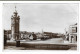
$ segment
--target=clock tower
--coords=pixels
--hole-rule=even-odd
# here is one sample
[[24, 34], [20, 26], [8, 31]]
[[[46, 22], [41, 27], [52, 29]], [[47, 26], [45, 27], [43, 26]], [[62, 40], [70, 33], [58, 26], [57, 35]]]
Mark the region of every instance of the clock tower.
[[11, 37], [12, 35], [11, 40], [13, 41], [16, 40], [14, 41], [19, 40], [19, 29], [20, 17], [17, 12], [16, 9], [16, 5], [15, 7], [15, 11], [12, 16], [11, 19]]

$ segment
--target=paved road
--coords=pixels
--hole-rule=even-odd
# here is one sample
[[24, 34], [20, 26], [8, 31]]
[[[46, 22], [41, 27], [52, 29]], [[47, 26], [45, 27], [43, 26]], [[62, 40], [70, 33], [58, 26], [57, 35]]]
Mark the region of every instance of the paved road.
[[[64, 43], [64, 40], [61, 38], [51, 38], [53, 39], [41, 40], [36, 40], [30, 41], [29, 39], [27, 40], [20, 40], [20, 43], [30, 43], [33, 44], [31, 43], [35, 44], [33, 43], [38, 44], [60, 44]], [[6, 41], [9, 42], [16, 42], [14, 41]]]

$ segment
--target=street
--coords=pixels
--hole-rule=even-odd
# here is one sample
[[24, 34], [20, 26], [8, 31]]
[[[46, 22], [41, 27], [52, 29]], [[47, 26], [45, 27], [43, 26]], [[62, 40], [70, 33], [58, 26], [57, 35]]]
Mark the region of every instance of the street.
[[55, 38], [43, 41], [36, 41], [38, 40], [32, 41], [21, 41], [20, 43], [20, 47], [16, 47], [16, 42], [10, 42], [8, 41], [6, 46], [3, 48], [6, 50], [34, 50], [32, 49], [37, 50], [77, 50], [77, 44], [75, 43], [64, 43], [64, 41], [60, 38], [55, 39], [57, 38], [53, 39]]

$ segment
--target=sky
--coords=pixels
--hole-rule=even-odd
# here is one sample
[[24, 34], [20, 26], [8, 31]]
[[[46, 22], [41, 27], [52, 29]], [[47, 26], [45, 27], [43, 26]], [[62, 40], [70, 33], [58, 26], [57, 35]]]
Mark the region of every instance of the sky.
[[20, 31], [37, 32], [41, 32], [42, 30], [46, 32], [61, 33], [65, 33], [65, 28], [67, 28], [68, 30], [69, 25], [73, 25], [73, 24], [77, 23], [78, 15], [78, 11], [79, 13], [78, 8], [79, 8], [77, 3], [73, 4], [75, 3], [4, 3], [3, 6], [3, 15], [2, 13], [3, 21], [3, 27], [6, 31], [7, 30], [11, 29], [11, 15], [12, 17], [14, 10], [15, 12], [15, 7], [16, 5], [16, 9], [18, 13], [18, 14], [20, 17]]

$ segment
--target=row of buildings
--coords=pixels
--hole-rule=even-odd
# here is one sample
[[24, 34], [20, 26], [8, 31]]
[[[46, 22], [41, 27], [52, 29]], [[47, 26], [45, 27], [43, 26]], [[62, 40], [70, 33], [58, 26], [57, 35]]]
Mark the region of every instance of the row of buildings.
[[[37, 40], [37, 39], [42, 40], [44, 40], [52, 38], [61, 38], [65, 35], [56, 33], [48, 32], [41, 32], [43, 33], [37, 32], [38, 33], [24, 31], [20, 31], [19, 34], [19, 39], [21, 40], [32, 39], [33, 41], [33, 39]], [[4, 36], [6, 36], [7, 40], [11, 40], [12, 36], [11, 34], [11, 30], [4, 30]], [[35, 39], [35, 38], [36, 38], [36, 39]]]

